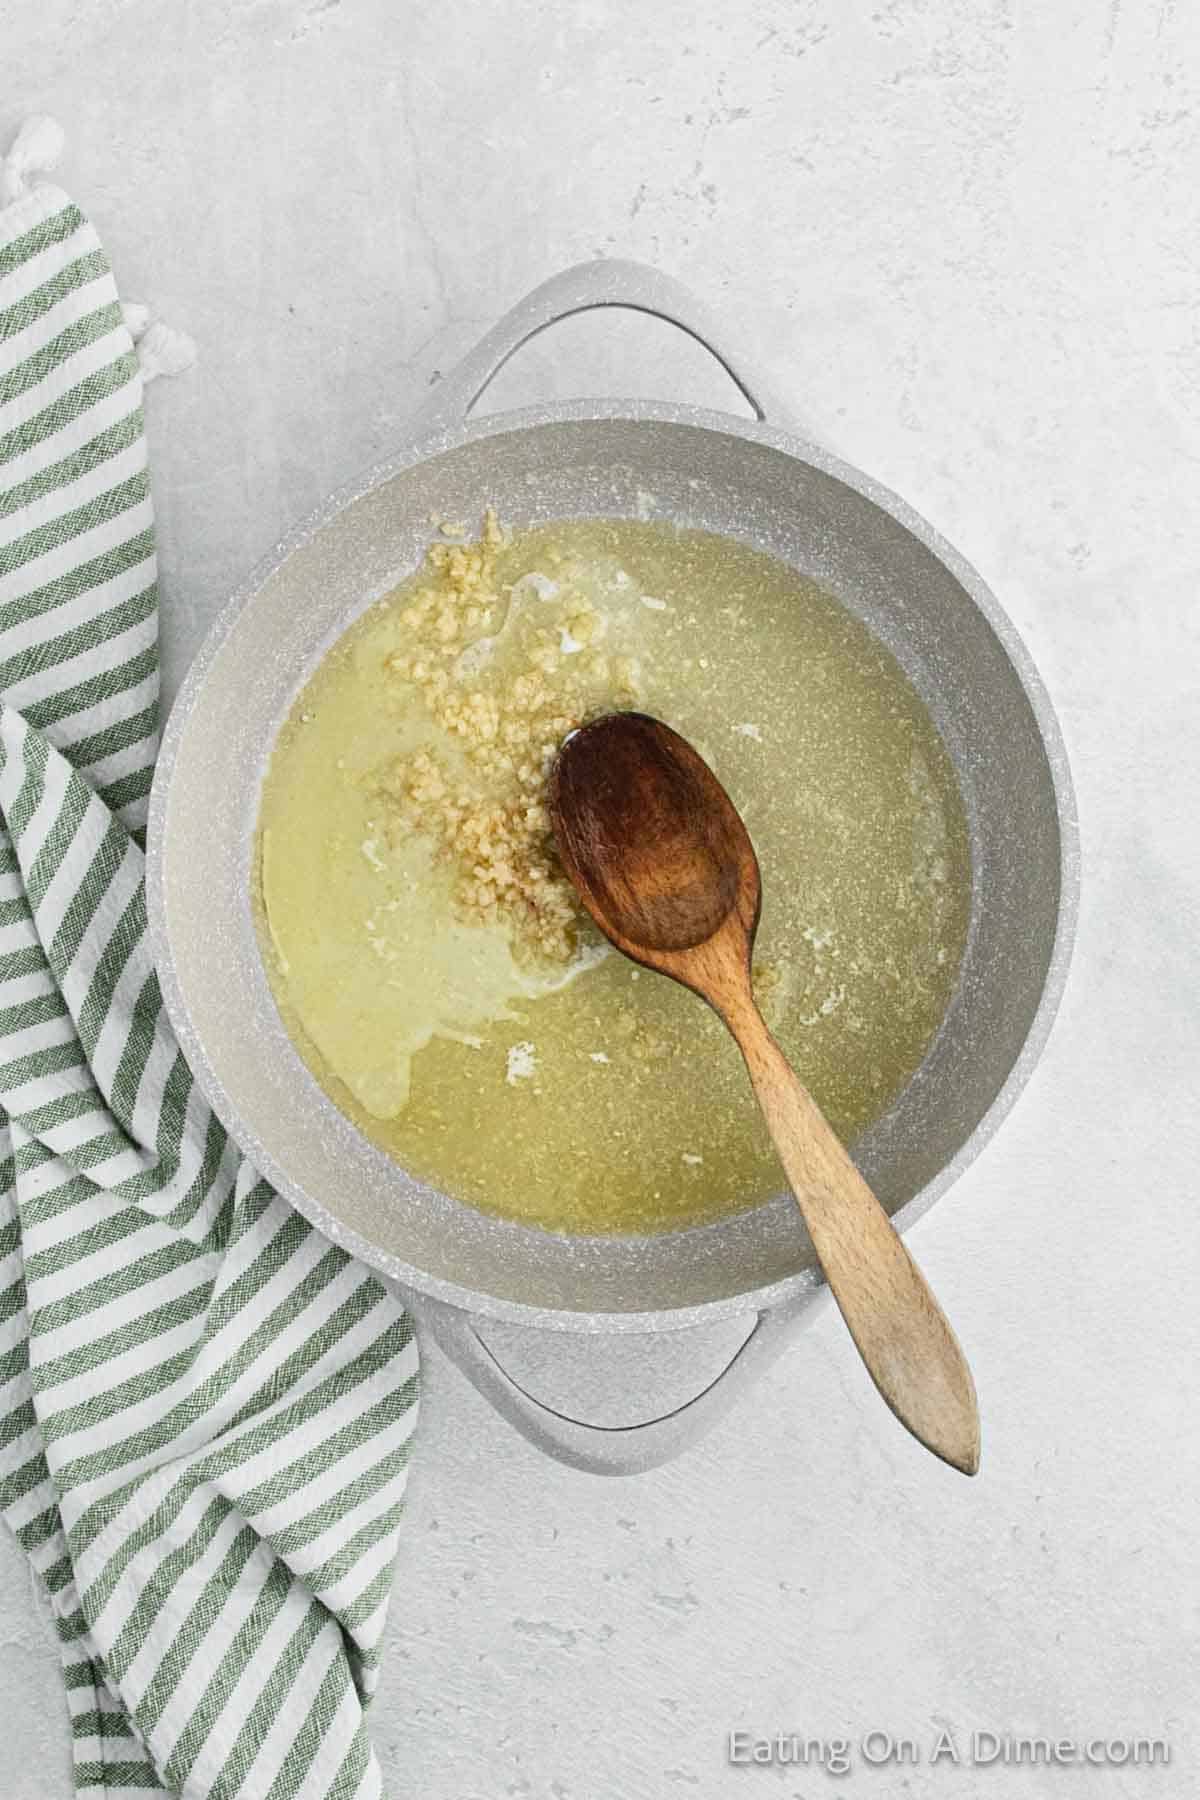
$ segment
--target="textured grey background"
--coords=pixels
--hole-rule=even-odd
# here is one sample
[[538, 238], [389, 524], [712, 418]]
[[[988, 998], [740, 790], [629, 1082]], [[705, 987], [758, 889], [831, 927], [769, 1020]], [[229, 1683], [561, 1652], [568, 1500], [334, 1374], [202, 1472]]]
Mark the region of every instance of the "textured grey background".
[[[658, 1474], [610, 1485], [551, 1466], [498, 1423], [458, 1375], [432, 1354], [375, 1730], [394, 1800], [811, 1799], [828, 1789], [861, 1800], [1193, 1795], [1198, 1789], [1197, 1359], [1196, 1084], [1200, 1066], [1197, 853], [1200, 507], [1200, 21], [1173, 0], [780, 0], [398, 5], [384, 0], [0, 1], [0, 129], [46, 109], [69, 131], [63, 181], [97, 221], [124, 288], [199, 340], [200, 366], [149, 397], [172, 687], [225, 592], [288, 523], [392, 443], [431, 380], [535, 280], [587, 254], [627, 254], [662, 263], [720, 305], [813, 432], [911, 498], [981, 567], [1026, 635], [1062, 713], [1078, 780], [1086, 853], [1081, 939], [1064, 1011], [1039, 1074], [999, 1138], [913, 1239], [972, 1356], [986, 1418], [985, 1472], [970, 1486], [922, 1457], [878, 1406], [831, 1314], [796, 1343], [749, 1402], [697, 1451]], [[1175, 1748], [1169, 1770], [856, 1769], [847, 1777], [726, 1767], [727, 1729], [931, 1735], [939, 1723], [1058, 1735], [1167, 1731]], [[18, 1551], [0, 1538], [0, 1789], [6, 1800], [53, 1800], [71, 1785], [55, 1653]], [[722, 403], [724, 380], [650, 321], [574, 322], [534, 345], [497, 385], [497, 403], [575, 391], [638, 391]]]

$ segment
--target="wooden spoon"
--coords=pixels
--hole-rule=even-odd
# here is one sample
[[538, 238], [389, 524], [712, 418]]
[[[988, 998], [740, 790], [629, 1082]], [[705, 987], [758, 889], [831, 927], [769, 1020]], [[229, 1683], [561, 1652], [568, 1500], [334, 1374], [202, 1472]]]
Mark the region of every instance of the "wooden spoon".
[[579, 728], [562, 745], [550, 777], [550, 817], [563, 865], [600, 930], [628, 957], [691, 988], [717, 1010], [739, 1045], [762, 1111], [828, 1282], [867, 1369], [888, 1406], [922, 1444], [965, 1474], [975, 1474], [979, 1461], [979, 1422], [973, 1380], [955, 1336], [898, 1234], [811, 1096], [794, 1074], [758, 1011], [751, 987], [751, 955], [761, 907], [761, 877], [750, 837], [731, 800], [697, 751], [669, 727], [643, 714], [609, 714]]

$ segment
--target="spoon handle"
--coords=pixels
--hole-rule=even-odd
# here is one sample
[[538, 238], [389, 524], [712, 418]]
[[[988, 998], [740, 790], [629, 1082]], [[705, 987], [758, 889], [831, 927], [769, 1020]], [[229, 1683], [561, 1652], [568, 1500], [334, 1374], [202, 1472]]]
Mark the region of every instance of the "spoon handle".
[[979, 1464], [980, 1428], [972, 1375], [952, 1329], [893, 1225], [805, 1087], [801, 1084], [755, 1008], [748, 1005], [728, 1019], [746, 1063], [757, 1098], [826, 1277], [866, 1368], [892, 1412], [925, 1447], [966, 1474], [975, 1474]]

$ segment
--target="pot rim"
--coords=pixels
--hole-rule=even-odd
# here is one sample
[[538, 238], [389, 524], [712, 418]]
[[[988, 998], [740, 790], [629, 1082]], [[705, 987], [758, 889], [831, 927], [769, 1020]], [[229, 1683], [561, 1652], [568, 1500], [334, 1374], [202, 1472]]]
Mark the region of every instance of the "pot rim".
[[[994, 632], [1030, 704], [1050, 771], [1059, 831], [1059, 891], [1055, 938], [1036, 1012], [1006, 1080], [976, 1127], [939, 1173], [891, 1216], [900, 1233], [916, 1223], [974, 1161], [1010, 1111], [1042, 1055], [1065, 989], [1075, 935], [1080, 881], [1080, 846], [1075, 793], [1063, 734], [1045, 684], [1018, 630], [978, 572], [921, 514], [892, 490], [795, 431], [707, 408], [637, 399], [587, 399], [510, 409], [423, 431], [343, 485], [293, 527], [264, 555], [221, 607], [178, 690], [163, 733], [150, 796], [145, 874], [149, 940], [167, 1016], [203, 1095], [236, 1141], [244, 1134], [235, 1099], [225, 1091], [195, 1030], [176, 975], [167, 917], [164, 840], [172, 777], [191, 712], [214, 662], [244, 610], [287, 560], [349, 506], [406, 470], [472, 443], [542, 426], [610, 421], [684, 426], [764, 445], [836, 479], [887, 513], [947, 568]], [[682, 1329], [741, 1314], [768, 1311], [826, 1287], [819, 1271], [809, 1268], [772, 1283], [694, 1305], [627, 1312], [552, 1308], [492, 1295], [425, 1272], [375, 1245], [307, 1194], [272, 1155], [258, 1153], [254, 1164], [280, 1193], [333, 1242], [420, 1301], [424, 1297], [490, 1319], [584, 1333], [630, 1333]]]

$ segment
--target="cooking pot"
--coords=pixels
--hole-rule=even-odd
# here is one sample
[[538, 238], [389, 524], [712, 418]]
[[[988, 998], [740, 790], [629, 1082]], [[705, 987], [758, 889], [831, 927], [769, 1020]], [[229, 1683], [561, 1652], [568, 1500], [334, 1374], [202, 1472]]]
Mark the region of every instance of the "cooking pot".
[[[490, 1217], [411, 1177], [362, 1136], [321, 1091], [290, 1042], [271, 997], [250, 907], [260, 777], [296, 691], [353, 618], [419, 564], [433, 518], [477, 518], [487, 502], [512, 526], [574, 516], [654, 514], [744, 540], [829, 588], [893, 653], [926, 703], [952, 757], [965, 800], [972, 854], [971, 918], [964, 960], [947, 1016], [920, 1067], [891, 1108], [852, 1145], [855, 1159], [904, 1232], [971, 1162], [1013, 1102], [1041, 1053], [1066, 976], [1076, 908], [1078, 861], [1071, 780], [1057, 721], [1025, 647], [981, 577], [902, 500], [794, 432], [697, 300], [674, 280], [632, 262], [599, 261], [562, 272], [520, 302], [439, 386], [404, 445], [285, 538], [222, 610], [183, 686], [166, 729], [151, 800], [147, 906], [166, 1007], [185, 1054], [213, 1109], [266, 1177], [315, 1225], [395, 1287], [423, 1325], [505, 1416], [551, 1454], [582, 1468], [623, 1473], [664, 1461], [710, 1426], [826, 1293], [793, 1201], [785, 1194], [723, 1222], [646, 1237], [567, 1236]], [[535, 334], [570, 314], [615, 305], [666, 318], [708, 347], [744, 395], [756, 418], [628, 398], [548, 404], [471, 419], [471, 409], [498, 369]], [[951, 1292], [942, 1296], [969, 1342], [969, 1326]]]

